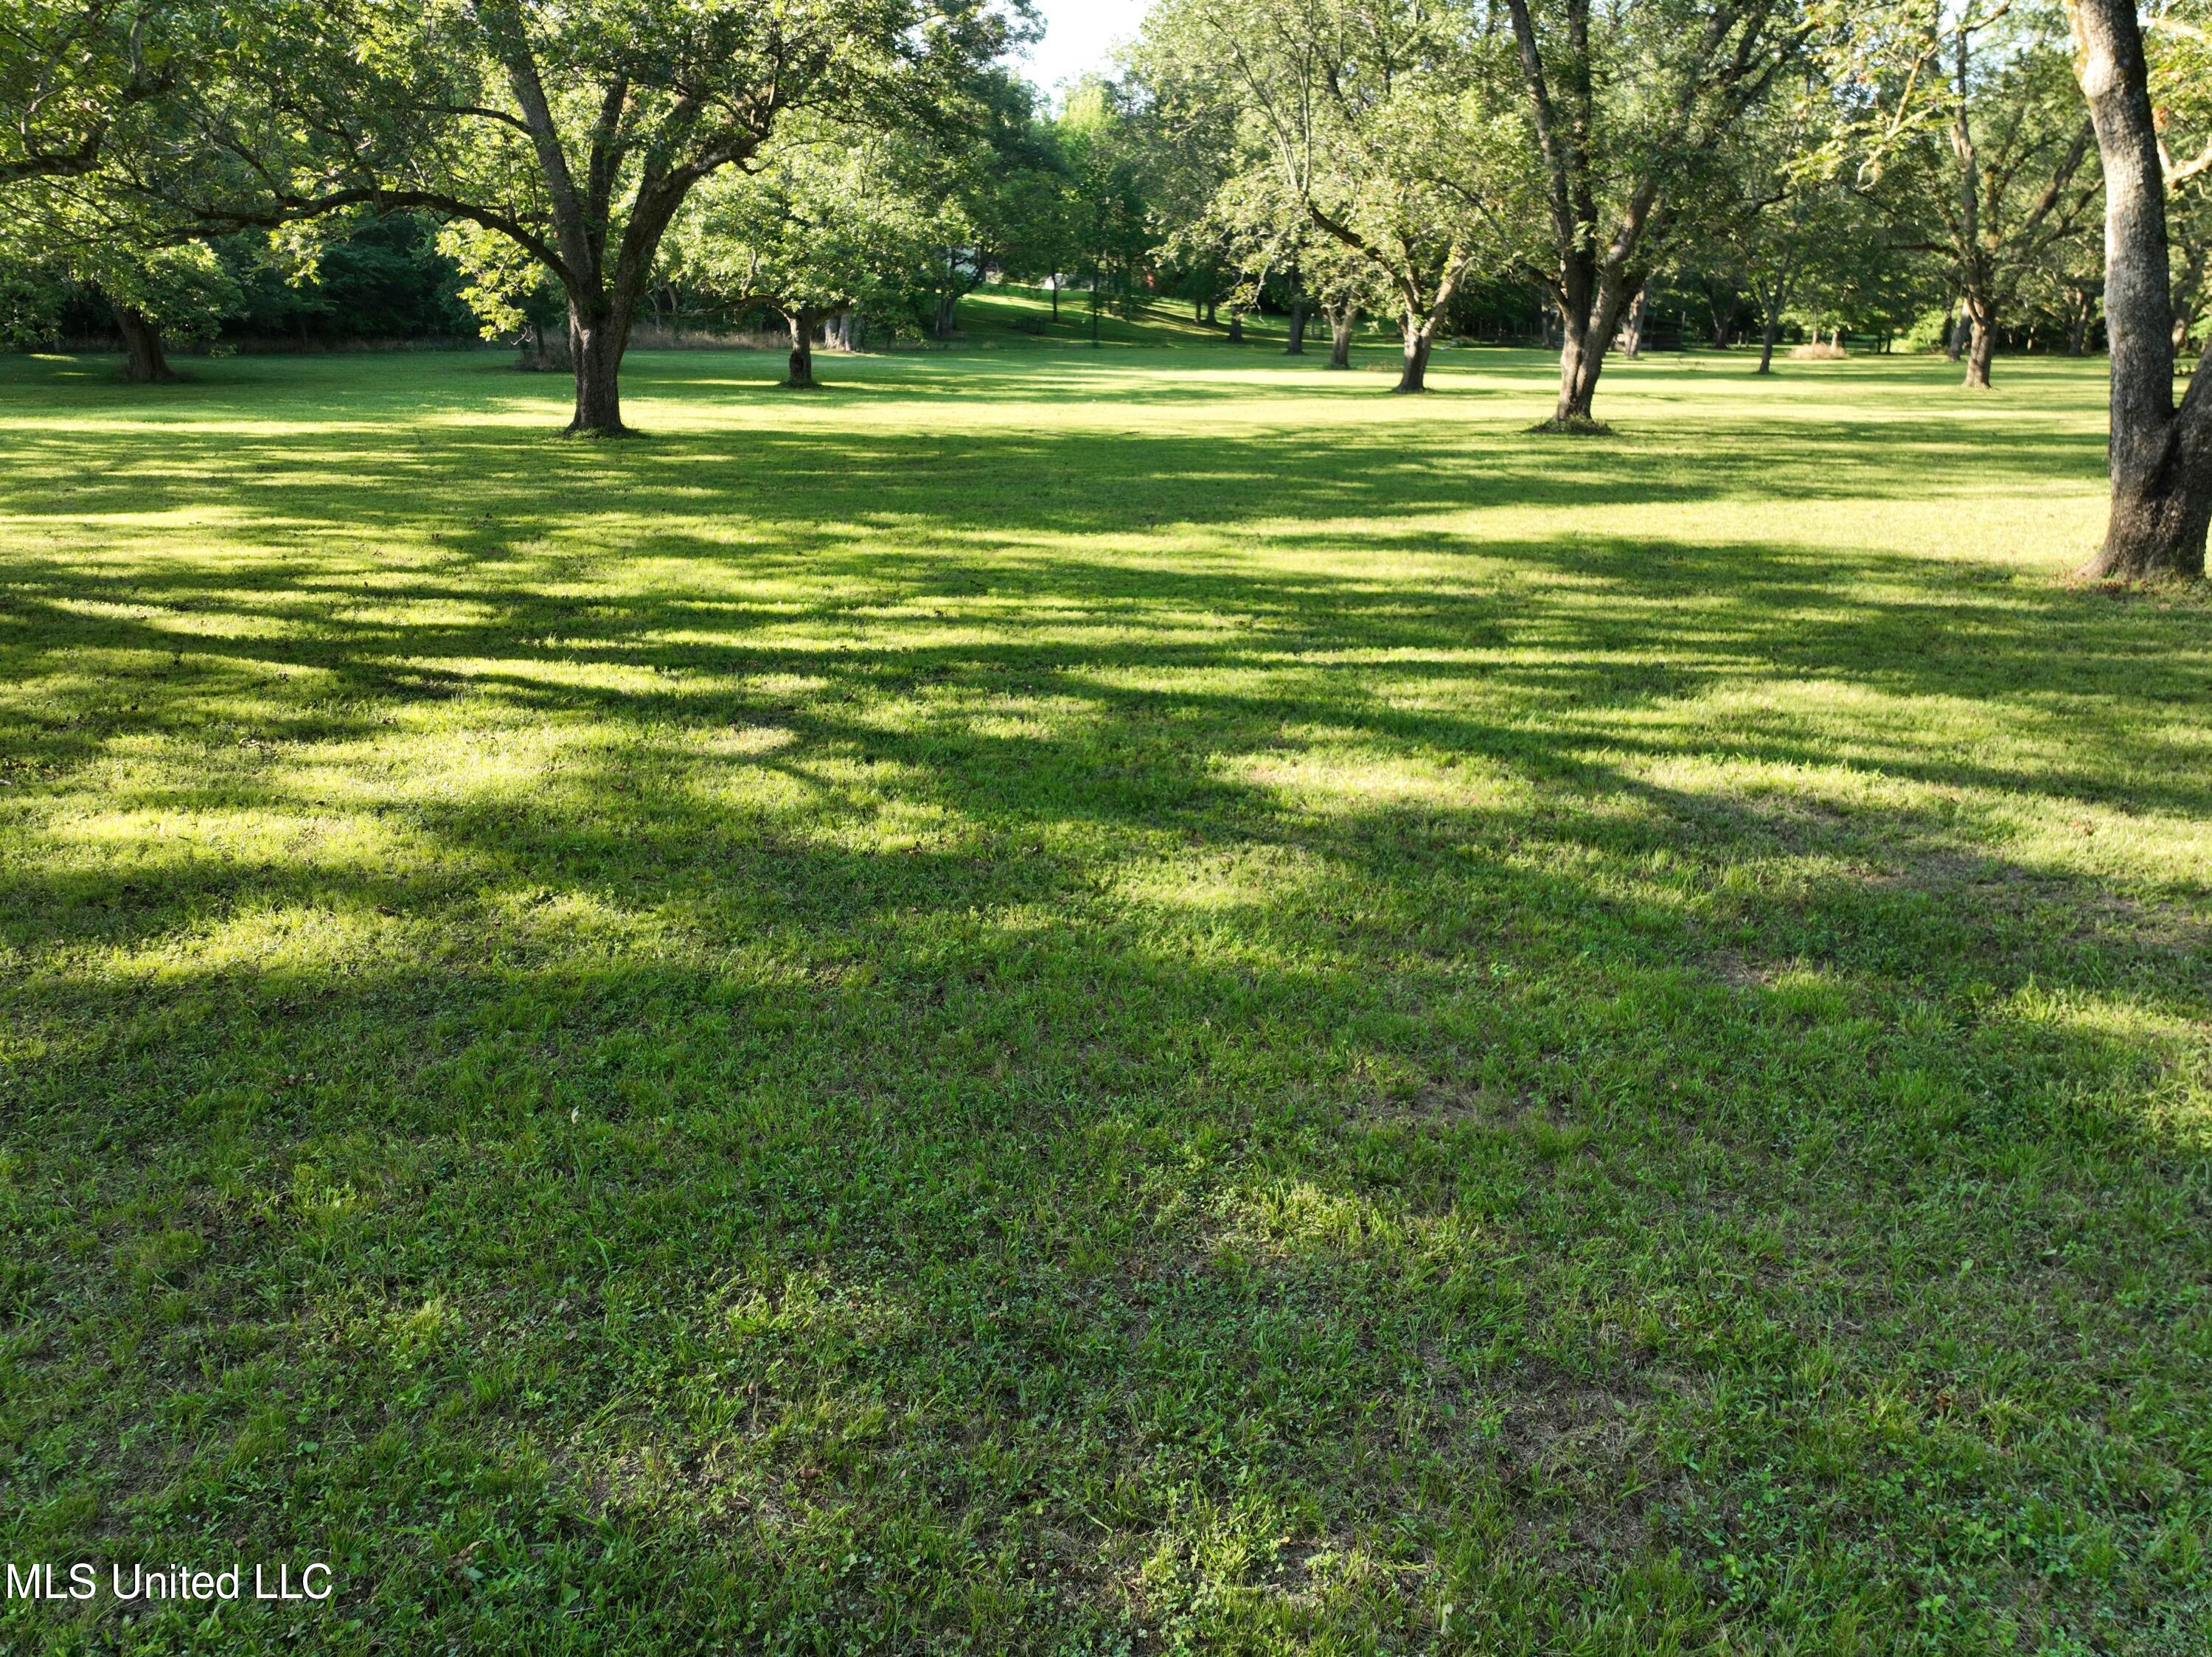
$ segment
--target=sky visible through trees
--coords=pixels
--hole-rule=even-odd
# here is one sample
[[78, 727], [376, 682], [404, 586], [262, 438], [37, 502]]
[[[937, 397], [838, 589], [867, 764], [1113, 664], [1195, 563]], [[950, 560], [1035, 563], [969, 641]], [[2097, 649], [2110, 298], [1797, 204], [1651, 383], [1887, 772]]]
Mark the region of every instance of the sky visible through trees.
[[1040, 0], [1036, 11], [1044, 27], [1042, 38], [1024, 54], [1024, 69], [1036, 84], [1048, 92], [1088, 74], [1109, 70], [1114, 47], [1137, 36], [1151, 0]]

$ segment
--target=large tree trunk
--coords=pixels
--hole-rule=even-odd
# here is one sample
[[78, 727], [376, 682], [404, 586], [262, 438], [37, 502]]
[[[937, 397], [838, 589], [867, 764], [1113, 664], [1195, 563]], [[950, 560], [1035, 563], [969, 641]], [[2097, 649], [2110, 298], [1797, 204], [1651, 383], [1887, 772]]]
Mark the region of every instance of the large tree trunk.
[[1350, 355], [1353, 335], [1358, 313], [1356, 308], [1347, 304], [1328, 312], [1332, 339], [1329, 367], [1334, 369], [1347, 369], [1350, 366]]
[[1588, 324], [1577, 328], [1569, 322], [1561, 353], [1560, 387], [1555, 407], [1554, 423], [1562, 426], [1591, 421], [1595, 389], [1601, 368], [1604, 349], [1602, 341], [1593, 341]]
[[1425, 391], [1425, 374], [1433, 339], [1428, 322], [1408, 318], [1402, 326], [1403, 350], [1401, 376], [1393, 391], [1401, 394], [1419, 393]]
[[791, 343], [787, 380], [782, 383], [789, 389], [811, 389], [817, 386], [813, 373], [812, 334], [817, 318], [811, 311], [801, 308], [786, 314]]
[[1778, 307], [1768, 313], [1763, 326], [1759, 362], [1755, 373], [1763, 375], [1770, 374], [1772, 358], [1781, 332], [1781, 317]]
[[619, 373], [629, 328], [609, 319], [585, 320], [572, 308], [570, 333], [575, 388], [574, 412], [567, 435], [591, 436], [628, 436], [635, 434], [622, 422]]
[[2212, 512], [2212, 361], [2202, 362], [2178, 410], [2173, 402], [2172, 311], [2163, 166], [2135, 0], [2068, 0], [2076, 44], [2075, 69], [2092, 113], [2106, 191], [2106, 326], [2110, 343], [2112, 502], [2106, 540], [2088, 573], [2106, 579], [2203, 576], [2208, 527]]
[[1971, 296], [1968, 302], [1968, 317], [1971, 331], [1963, 386], [1971, 389], [1988, 389], [1991, 384], [1990, 369], [1996, 329], [1991, 308], [1985, 299]]
[[1593, 412], [1594, 396], [1607, 349], [1613, 341], [1631, 298], [1644, 287], [1644, 276], [1616, 265], [1602, 271], [1593, 257], [1580, 255], [1567, 263], [1559, 309], [1562, 327], [1560, 387], [1550, 429], [1570, 431], [1598, 426]]
[[1227, 337], [1230, 343], [1243, 343], [1244, 338], [1243, 326], [1243, 312], [1241, 307], [1232, 306]]
[[1293, 299], [1290, 314], [1288, 338], [1285, 354], [1303, 356], [1309, 315], [1309, 307], [1304, 298]]
[[1624, 356], [1632, 359], [1639, 357], [1641, 353], [1644, 320], [1647, 301], [1648, 285], [1638, 289], [1630, 308], [1628, 317], [1622, 335]]
[[125, 377], [131, 383], [153, 383], [175, 378], [168, 365], [159, 326], [137, 308], [116, 302], [111, 305], [125, 350]]

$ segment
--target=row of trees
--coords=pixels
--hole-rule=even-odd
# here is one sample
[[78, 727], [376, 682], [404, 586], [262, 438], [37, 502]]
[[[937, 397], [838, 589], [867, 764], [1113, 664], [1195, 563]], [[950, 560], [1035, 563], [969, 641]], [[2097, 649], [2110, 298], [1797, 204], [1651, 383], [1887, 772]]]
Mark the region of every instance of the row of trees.
[[[204, 310], [228, 273], [211, 244], [255, 231], [270, 261], [309, 273], [337, 231], [365, 216], [428, 215], [470, 279], [469, 299], [493, 322], [526, 320], [557, 295], [576, 386], [574, 432], [622, 433], [619, 367], [646, 296], [680, 248], [704, 282], [767, 281], [775, 303], [818, 309], [809, 280], [837, 249], [804, 248], [811, 226], [855, 247], [930, 230], [889, 212], [857, 223], [839, 204], [874, 203], [877, 178], [911, 186], [932, 167], [952, 170], [988, 128], [1009, 82], [996, 66], [1020, 20], [981, 0], [464, 0], [427, 6], [371, 0], [0, 0], [1, 185], [25, 228], [8, 248], [15, 261], [64, 261], [108, 295], [134, 356], [150, 362], [149, 338], [162, 320]], [[699, 227], [714, 222], [757, 232], [751, 259], [741, 260]], [[940, 214], [957, 210], [957, 188], [924, 190]]]
[[1091, 307], [1173, 292], [1231, 328], [1262, 297], [1290, 312], [1293, 350], [1318, 316], [1340, 362], [1358, 317], [1389, 318], [1401, 341], [1401, 391], [1420, 391], [1435, 340], [1476, 308], [1541, 295], [1560, 361], [1552, 428], [1591, 430], [1607, 351], [1638, 329], [1654, 292], [1702, 292], [1722, 336], [1755, 318], [1764, 371], [1792, 307], [1891, 314], [1936, 301], [1972, 387], [1988, 385], [1998, 336], [2029, 313], [2061, 316], [2085, 344], [2101, 304], [2113, 350], [2115, 514], [2103, 564], [2115, 575], [2200, 568], [2212, 490], [2196, 393], [2174, 405], [2171, 369], [2203, 318], [2211, 168], [2205, 33], [2179, 0], [2142, 15], [2132, 0], [1158, 0], [1119, 79], [1086, 82], [1048, 115], [1003, 63], [1030, 24], [1024, 0], [0, 0], [0, 168], [15, 265], [63, 265], [108, 295], [141, 369], [157, 372], [159, 328], [221, 302], [246, 238], [264, 265], [303, 281], [366, 218], [432, 222], [487, 326], [549, 336], [574, 369], [575, 433], [621, 433], [620, 362], [655, 295], [728, 314], [774, 311], [790, 328], [793, 383], [810, 381], [813, 340], [884, 328], [949, 332], [962, 295], [993, 274], [1081, 285]]
[[1148, 281], [1151, 221], [1126, 120], [1102, 85], [1079, 88], [1052, 115], [1002, 59], [1030, 25], [1025, 10], [976, 0], [758, 0], [752, 2], [474, 0], [424, 9], [361, 0], [290, 6], [144, 0], [0, 0], [0, 190], [22, 231], [0, 245], [0, 323], [17, 340], [57, 328], [64, 295], [96, 291], [111, 309], [134, 379], [165, 376], [164, 336], [204, 334], [278, 283], [312, 295], [331, 261], [350, 265], [377, 224], [433, 222], [453, 289], [491, 332], [519, 334], [575, 376], [574, 434], [621, 435], [620, 363], [641, 316], [781, 317], [792, 337], [792, 384], [811, 384], [814, 339], [953, 332], [959, 300], [988, 277], [1012, 274], [1088, 289], [1096, 305]]

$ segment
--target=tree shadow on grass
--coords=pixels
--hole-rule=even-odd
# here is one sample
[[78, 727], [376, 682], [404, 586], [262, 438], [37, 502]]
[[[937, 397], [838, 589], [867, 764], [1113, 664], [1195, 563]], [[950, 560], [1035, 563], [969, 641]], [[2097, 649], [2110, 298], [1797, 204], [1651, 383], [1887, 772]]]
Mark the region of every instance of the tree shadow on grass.
[[169, 432], [127, 463], [117, 463], [113, 434], [64, 431], [22, 438], [23, 467], [0, 486], [0, 512], [30, 525], [47, 518], [128, 526], [165, 512], [216, 510], [265, 537], [422, 533], [438, 522], [423, 503], [446, 496], [468, 504], [437, 533], [456, 549], [483, 551], [630, 521], [648, 544], [725, 503], [738, 509], [749, 538], [787, 556], [852, 542], [856, 529], [913, 524], [935, 539], [981, 531], [1014, 537], [1155, 532], [1161, 525], [1218, 526], [1401, 517], [1507, 505], [1535, 509], [1772, 502], [1922, 500], [1930, 478], [1966, 461], [1984, 488], [2097, 476], [2102, 452], [2092, 439], [2065, 429], [2014, 433], [2000, 447], [1945, 421], [1703, 422], [1695, 451], [1659, 431], [1562, 466], [1558, 445], [1510, 430], [1470, 429], [1457, 415], [1432, 423], [1365, 427], [1335, 435], [1326, 454], [1298, 451], [1287, 432], [790, 430], [664, 434], [642, 448], [586, 452], [496, 427], [395, 440], [373, 423], [253, 442], [234, 436]]
[[[1268, 436], [745, 434], [546, 470], [504, 435], [437, 433], [365, 478], [356, 436], [152, 457], [180, 471], [147, 496], [88, 472], [79, 557], [33, 539], [67, 512], [15, 478], [0, 639], [10, 789], [8, 1234], [10, 1556], [173, 1550], [191, 1535], [334, 1551], [381, 1626], [445, 1642], [694, 1646], [815, 1629], [842, 1644], [1334, 1636], [1433, 1641], [1447, 1599], [1502, 1648], [1677, 1617], [1688, 1646], [1735, 1635], [1990, 1649], [2007, 1637], [2187, 1615], [2187, 1449], [2205, 1426], [2186, 1331], [2203, 1258], [2203, 874], [2056, 846], [2036, 825], [2076, 812], [2112, 836], [2181, 834], [2212, 806], [2191, 703], [2203, 683], [2202, 612], [2104, 603], [1896, 554], [1620, 530], [1557, 537], [1391, 522], [1488, 504], [1883, 499], [1911, 445], [1850, 462], [1809, 438], [1793, 466], [1612, 451], [1590, 495], [1522, 449], [1366, 444], [1288, 464]], [[2082, 444], [2063, 433], [1991, 460], [2023, 484], [2073, 475]], [[1097, 545], [1156, 516], [1218, 533], [1152, 557]], [[153, 541], [135, 513], [206, 513]], [[160, 819], [203, 837], [189, 855], [143, 829]], [[1182, 468], [1185, 497], [1132, 487]]]
[[[1792, 1561], [1825, 1560], [1836, 1614], [1908, 1633], [1929, 1590], [1956, 1585], [1958, 1527], [2034, 1498], [2103, 1526], [2137, 1592], [2175, 1596], [2155, 1547], [2173, 1497], [2114, 1497], [2096, 1459], [2009, 1461], [1936, 1399], [1967, 1393], [2021, 1430], [2063, 1431], [2094, 1389], [2146, 1409], [2187, 1367], [2158, 1302], [2113, 1297], [2117, 1283], [2192, 1270], [2186, 1210], [2204, 1148], [2144, 1113], [2171, 1062], [2149, 1040], [2006, 1003], [2027, 978], [2148, 1011], [2178, 991], [2173, 949], [1949, 911], [1936, 884], [1856, 882], [1844, 870], [1701, 911], [1709, 863], [1819, 857], [1725, 799], [1670, 795], [1668, 813], [1607, 834], [1549, 810], [1388, 809], [1247, 822], [1210, 797], [1188, 856], [1258, 860], [1231, 903], [1101, 892], [1102, 862], [994, 825], [962, 850], [863, 856], [738, 825], [688, 791], [614, 770], [586, 783], [623, 816], [459, 805], [418, 819], [482, 887], [598, 894], [629, 869], [622, 908], [683, 915], [692, 947], [538, 934], [475, 946], [450, 894], [345, 876], [251, 892], [311, 909], [447, 904], [441, 966], [171, 967], [161, 981], [64, 964], [15, 997], [10, 1112], [41, 1130], [20, 1188], [100, 1187], [106, 1220], [56, 1203], [11, 1235], [30, 1355], [71, 1343], [82, 1397], [34, 1363], [17, 1407], [49, 1435], [40, 1470], [16, 1479], [21, 1542], [143, 1550], [205, 1524], [268, 1548], [319, 1544], [363, 1502], [378, 1527], [353, 1576], [376, 1615], [436, 1626], [556, 1609], [568, 1587], [684, 1641], [763, 1626], [1064, 1637], [1177, 1613], [1217, 1636], [1282, 1615], [1311, 1633], [1430, 1617], [1436, 1590], [1481, 1593], [1506, 1636], [1558, 1616], [1627, 1615], [1641, 1571], [1676, 1553], [1717, 1608], [1723, 1551], [1753, 1573], [1735, 1617], [1777, 1617]], [[1395, 1560], [1397, 1587], [1371, 1592], [1275, 1571], [1284, 1550]], [[217, 1379], [165, 1415], [141, 1397], [145, 1368]], [[501, 1568], [492, 1603], [454, 1586], [447, 1560], [470, 1545]], [[160, 1477], [122, 1488], [105, 1447], [126, 1429]], [[1874, 1443], [1859, 1424], [1904, 1387], [1913, 1406]], [[1892, 1489], [1878, 1473], [1901, 1453], [1932, 1483]], [[1783, 1528], [1747, 1492], [1796, 1490]], [[1136, 1569], [1164, 1549], [1188, 1560], [1183, 1579]], [[2048, 1617], [2090, 1614], [2049, 1584]]]

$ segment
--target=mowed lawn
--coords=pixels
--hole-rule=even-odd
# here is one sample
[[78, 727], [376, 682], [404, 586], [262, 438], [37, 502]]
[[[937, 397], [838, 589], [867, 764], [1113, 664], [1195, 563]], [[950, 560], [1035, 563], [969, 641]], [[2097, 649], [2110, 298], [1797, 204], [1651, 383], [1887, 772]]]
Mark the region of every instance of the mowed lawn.
[[2101, 525], [2101, 364], [2009, 359], [1975, 399], [1942, 362], [1874, 357], [1752, 376], [1741, 355], [1619, 364], [1600, 392], [1612, 440], [1532, 437], [1554, 369], [1535, 353], [1443, 352], [1429, 398], [1392, 399], [1382, 349], [1359, 372], [1197, 344], [823, 358], [824, 393], [781, 393], [772, 355], [646, 355], [626, 376], [636, 444], [562, 442], [567, 388], [486, 354], [189, 362], [186, 384], [123, 387], [109, 358], [0, 364], [0, 1556], [15, 1562], [331, 1565], [331, 1605], [0, 1607], [0, 1649], [157, 1652], [2203, 1653], [2212, 1623], [2212, 601], [2070, 588]]

